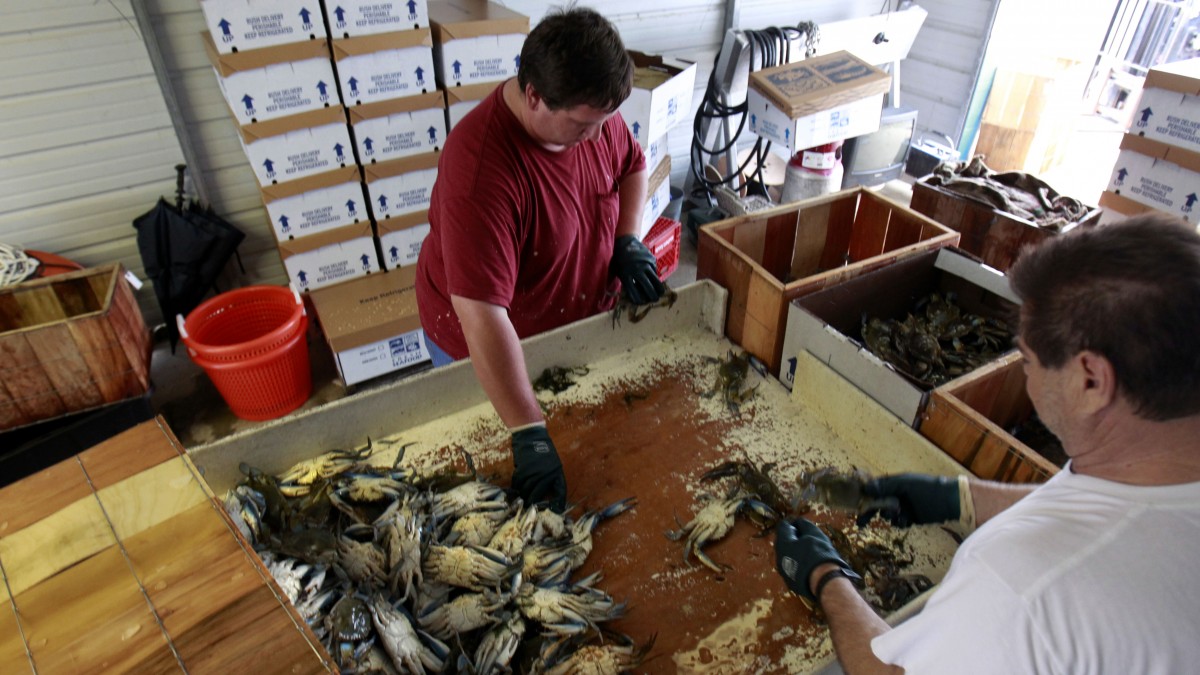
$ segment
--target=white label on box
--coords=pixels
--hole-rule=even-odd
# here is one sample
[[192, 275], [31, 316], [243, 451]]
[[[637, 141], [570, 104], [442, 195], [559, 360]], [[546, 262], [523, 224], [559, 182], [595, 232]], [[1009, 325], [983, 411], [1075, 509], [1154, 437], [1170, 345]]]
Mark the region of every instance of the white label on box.
[[331, 62], [327, 59], [308, 59], [303, 61], [274, 64], [260, 69], [238, 72], [224, 78], [218, 76], [225, 97], [239, 124], [247, 124], [253, 121], [263, 121], [317, 109], [339, 103]]
[[318, 127], [301, 129], [270, 137], [259, 139], [244, 145], [244, 150], [259, 182], [263, 186], [294, 180], [310, 175], [329, 171], [355, 163], [347, 126], [343, 123], [335, 123]]
[[273, 201], [266, 205], [277, 239], [281, 241], [297, 238], [356, 223], [366, 219], [367, 215], [360, 183], [356, 181], [319, 189]]
[[1150, 207], [1182, 217], [1192, 224], [1200, 224], [1200, 173], [1193, 172], [1165, 160], [1160, 160], [1129, 150], [1121, 150], [1108, 185], [1108, 190]]
[[375, 250], [373, 237], [358, 237], [351, 240], [332, 244], [315, 250], [286, 257], [283, 261], [292, 282], [302, 291], [309, 291], [353, 278], [379, 271]]
[[646, 149], [650, 143], [662, 137], [671, 128], [685, 119], [690, 119], [692, 114], [691, 103], [695, 82], [696, 64], [691, 64], [666, 82], [652, 90], [634, 88], [626, 100], [619, 108], [622, 117], [641, 146]]
[[282, 44], [306, 41], [312, 38], [324, 38], [326, 34], [318, 0], [208, 0], [202, 0], [201, 5], [207, 25], [219, 53], [224, 54]]
[[377, 0], [332, 0], [325, 5], [331, 31], [335, 37], [351, 37], [429, 27], [429, 20], [426, 0], [396, 0], [381, 2]]
[[1175, 146], [1194, 151], [1200, 151], [1200, 96], [1189, 96], [1181, 93], [1163, 89], [1153, 88], [1144, 90], [1138, 108], [1134, 113], [1130, 131], [1137, 134]]
[[430, 231], [430, 225], [426, 223], [396, 231], [386, 232], [380, 236], [381, 246], [383, 251], [385, 268], [390, 269], [416, 264], [423, 241]]
[[664, 180], [648, 198], [644, 207], [639, 228], [638, 239], [644, 239], [670, 201], [670, 180]]
[[350, 106], [415, 95], [434, 89], [432, 51], [430, 47], [422, 45], [405, 49], [385, 50], [341, 59], [337, 62], [338, 72], [346, 105]]
[[430, 152], [440, 148], [446, 136], [445, 116], [441, 107], [415, 111], [398, 113], [387, 116], [362, 120], [354, 124], [355, 136], [358, 142], [359, 155], [364, 164]]
[[439, 81], [444, 88], [462, 85], [501, 81], [516, 76], [521, 51], [525, 38], [524, 34], [507, 35], [486, 35], [475, 38], [452, 40], [446, 43], [434, 46]]
[[437, 168], [414, 171], [391, 177], [378, 179], [368, 183], [368, 190], [375, 215], [380, 219], [411, 213], [429, 208], [432, 189], [437, 177]]
[[652, 170], [657, 167], [662, 158], [668, 154], [668, 135], [663, 136], [644, 146], [644, 153], [646, 160], [646, 165], [648, 170]]
[[447, 113], [448, 119], [448, 131], [453, 129], [467, 114], [481, 103], [481, 100], [465, 101], [455, 103], [449, 106]]
[[747, 94], [750, 131], [780, 147], [772, 147], [782, 156], [788, 157], [803, 149], [876, 131], [879, 127], [882, 108], [883, 95], [879, 94], [793, 120], [752, 87]]
[[373, 343], [345, 350], [338, 353], [338, 363], [344, 383], [349, 385], [424, 362], [432, 358], [425, 342], [423, 330], [418, 329], [413, 331]]

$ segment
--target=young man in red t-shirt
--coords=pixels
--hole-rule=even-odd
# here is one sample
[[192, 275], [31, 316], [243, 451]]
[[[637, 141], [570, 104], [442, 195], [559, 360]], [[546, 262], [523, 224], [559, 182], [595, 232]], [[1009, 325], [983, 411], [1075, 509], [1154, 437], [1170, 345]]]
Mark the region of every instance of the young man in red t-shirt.
[[422, 325], [432, 346], [455, 360], [470, 356], [481, 384], [503, 422], [513, 431], [514, 487], [527, 503], [547, 502], [560, 511], [565, 503], [566, 483], [561, 464], [530, 383], [519, 340], [612, 308], [621, 287], [635, 305], [656, 301], [665, 288], [657, 277], [655, 257], [636, 236], [647, 187], [646, 159], [616, 110], [632, 88], [633, 65], [614, 26], [593, 10], [574, 8], [550, 12], [531, 32], [523, 45], [517, 79], [506, 81], [456, 126], [443, 151], [430, 208], [431, 231], [421, 247], [416, 287]]

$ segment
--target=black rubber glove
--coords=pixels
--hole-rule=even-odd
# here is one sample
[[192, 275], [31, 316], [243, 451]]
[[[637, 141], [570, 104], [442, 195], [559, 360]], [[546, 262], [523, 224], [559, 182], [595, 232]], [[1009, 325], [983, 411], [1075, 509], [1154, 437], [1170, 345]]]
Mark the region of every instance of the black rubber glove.
[[864, 486], [864, 493], [871, 498], [895, 497], [899, 503], [899, 508], [868, 511], [859, 515], [858, 524], [862, 527], [877, 514], [897, 526], [906, 527], [911, 525], [945, 523], [958, 520], [961, 513], [961, 503], [957, 478], [913, 473], [906, 473], [869, 480]]
[[775, 553], [777, 569], [790, 590], [816, 606], [817, 602], [809, 586], [810, 578], [814, 569], [820, 564], [828, 562], [836, 564], [853, 580], [861, 580], [848, 563], [843, 560], [825, 534], [818, 526], [804, 518], [798, 518], [790, 521], [781, 521], [776, 527]]
[[512, 435], [514, 467], [512, 486], [526, 504], [548, 503], [551, 509], [560, 514], [565, 509], [566, 481], [562, 464], [546, 427], [539, 425], [516, 430]]
[[636, 236], [626, 235], [616, 239], [610, 266], [611, 272], [621, 281], [622, 287], [630, 302], [639, 305], [656, 302], [665, 290], [665, 286], [658, 277], [656, 257]]

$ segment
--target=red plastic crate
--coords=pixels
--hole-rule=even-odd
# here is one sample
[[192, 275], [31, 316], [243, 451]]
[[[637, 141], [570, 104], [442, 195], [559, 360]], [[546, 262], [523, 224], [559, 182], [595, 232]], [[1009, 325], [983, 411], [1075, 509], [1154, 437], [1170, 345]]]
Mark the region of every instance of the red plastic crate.
[[680, 222], [664, 217], [659, 217], [642, 241], [656, 257], [659, 280], [665, 281], [678, 267], [681, 241], [681, 234], [682, 226]]

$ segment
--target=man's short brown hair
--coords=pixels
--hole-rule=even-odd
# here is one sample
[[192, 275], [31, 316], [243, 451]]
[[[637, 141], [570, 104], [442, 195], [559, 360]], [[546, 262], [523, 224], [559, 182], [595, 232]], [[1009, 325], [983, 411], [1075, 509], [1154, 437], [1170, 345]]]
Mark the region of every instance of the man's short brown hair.
[[628, 97], [632, 87], [633, 64], [615, 27], [596, 11], [586, 8], [577, 8], [573, 4], [551, 10], [528, 35], [521, 52], [517, 80], [523, 91], [530, 83], [551, 110], [567, 109], [581, 105], [612, 112]]

